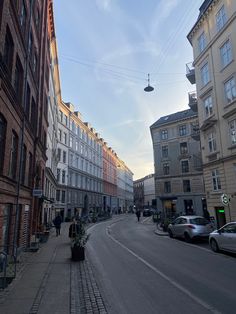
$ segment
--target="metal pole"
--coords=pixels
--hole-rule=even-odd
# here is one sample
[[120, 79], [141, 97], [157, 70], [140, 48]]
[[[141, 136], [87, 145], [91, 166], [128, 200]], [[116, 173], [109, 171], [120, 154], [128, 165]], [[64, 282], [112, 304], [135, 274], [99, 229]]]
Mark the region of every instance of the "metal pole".
[[228, 204], [228, 208], [230, 223], [232, 221], [231, 218], [231, 211], [229, 201]]
[[17, 185], [16, 205], [15, 224], [13, 240], [13, 245], [14, 255], [17, 260], [17, 238], [18, 234], [19, 214], [19, 206], [20, 190], [22, 171], [23, 153], [24, 141], [25, 119], [26, 98], [27, 86], [28, 69], [29, 59], [29, 46], [30, 42], [31, 26], [32, 16], [33, 6], [34, 0], [30, 0], [30, 13], [28, 27], [27, 48], [25, 62], [25, 70], [23, 84], [23, 115], [20, 133], [20, 156], [19, 167]]

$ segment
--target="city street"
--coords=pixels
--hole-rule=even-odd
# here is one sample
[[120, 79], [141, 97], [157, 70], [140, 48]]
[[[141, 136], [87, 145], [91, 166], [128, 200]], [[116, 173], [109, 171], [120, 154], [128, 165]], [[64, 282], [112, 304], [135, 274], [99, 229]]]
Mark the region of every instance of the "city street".
[[232, 256], [213, 253], [206, 243], [188, 244], [182, 241], [174, 240], [164, 236], [159, 236], [154, 233], [154, 224], [137, 223], [135, 215], [115, 217], [112, 221], [94, 225], [90, 230], [91, 234], [87, 252], [102, 293], [109, 313], [208, 313], [234, 313], [236, 303], [235, 292], [236, 272], [235, 274], [236, 259]]

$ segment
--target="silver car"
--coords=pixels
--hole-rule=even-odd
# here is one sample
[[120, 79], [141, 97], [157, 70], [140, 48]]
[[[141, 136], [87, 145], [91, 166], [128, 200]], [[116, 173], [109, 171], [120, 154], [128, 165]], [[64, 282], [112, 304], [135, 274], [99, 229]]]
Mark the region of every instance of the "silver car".
[[185, 242], [190, 242], [195, 238], [204, 238], [208, 237], [211, 232], [213, 231], [213, 227], [211, 223], [203, 217], [201, 216], [196, 216], [192, 215], [194, 216], [181, 216], [175, 219], [172, 223], [168, 225], [168, 232], [170, 237], [178, 237], [183, 238], [187, 241]]
[[212, 232], [209, 237], [209, 243], [211, 247], [211, 249], [215, 252], [219, 252], [220, 250], [229, 252], [236, 253], [236, 222], [230, 222], [225, 225], [219, 229]]

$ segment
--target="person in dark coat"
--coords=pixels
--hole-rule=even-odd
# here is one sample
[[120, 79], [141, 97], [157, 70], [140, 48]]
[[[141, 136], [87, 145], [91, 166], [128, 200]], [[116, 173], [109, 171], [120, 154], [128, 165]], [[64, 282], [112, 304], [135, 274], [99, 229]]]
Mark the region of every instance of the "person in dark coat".
[[136, 211], [136, 215], [139, 223], [140, 220], [141, 213], [140, 209], [138, 209]]
[[62, 220], [60, 215], [57, 215], [54, 220], [53, 222], [56, 229], [56, 236], [60, 235], [60, 232]]

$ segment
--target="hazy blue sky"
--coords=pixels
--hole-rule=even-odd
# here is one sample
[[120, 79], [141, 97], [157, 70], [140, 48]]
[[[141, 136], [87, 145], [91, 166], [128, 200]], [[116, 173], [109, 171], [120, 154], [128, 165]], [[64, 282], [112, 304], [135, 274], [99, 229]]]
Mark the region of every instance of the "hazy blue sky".
[[[63, 100], [72, 102], [81, 113], [84, 121], [88, 121], [107, 142], [134, 173], [135, 180], [153, 172], [153, 152], [149, 126], [162, 116], [188, 108], [188, 92], [196, 89], [188, 81], [185, 76], [185, 64], [192, 61], [192, 50], [186, 36], [197, 19], [199, 8], [203, 0], [147, 0], [143, 1], [133, 0], [54, 0], [54, 5], [57, 41], [58, 45], [61, 83]], [[145, 93], [143, 89], [147, 84], [147, 73], [151, 73], [151, 85], [156, 89], [151, 93]]]

